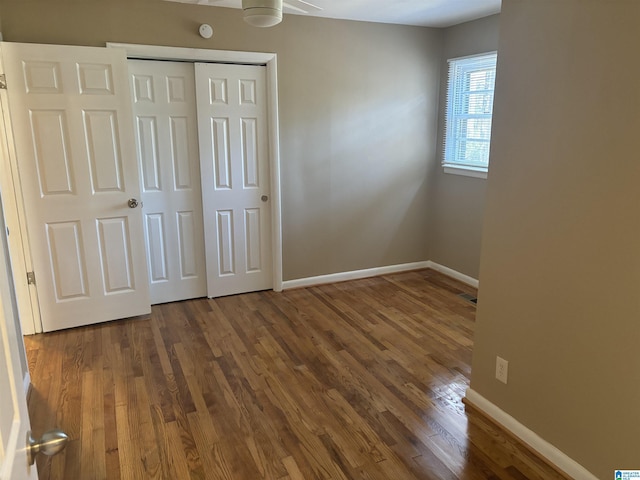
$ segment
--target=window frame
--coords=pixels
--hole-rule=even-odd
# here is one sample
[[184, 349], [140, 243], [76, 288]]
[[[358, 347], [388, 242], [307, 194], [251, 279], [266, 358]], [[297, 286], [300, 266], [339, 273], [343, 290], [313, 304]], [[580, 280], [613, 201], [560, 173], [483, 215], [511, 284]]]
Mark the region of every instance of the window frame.
[[[456, 134], [455, 130], [456, 118], [462, 116], [455, 114], [454, 110], [464, 92], [460, 92], [455, 89], [460, 83], [459, 76], [468, 72], [472, 64], [492, 63], [495, 70], [497, 66], [497, 50], [448, 59], [447, 92], [442, 165], [445, 173], [463, 175], [478, 178], [487, 178], [490, 154], [490, 149], [487, 154], [487, 165], [482, 165], [462, 162], [453, 159], [456, 155], [455, 149], [456, 145]], [[495, 96], [495, 81], [491, 91], [493, 103]], [[493, 104], [491, 110], [491, 121], [493, 114]], [[489, 133], [489, 145], [491, 135]]]

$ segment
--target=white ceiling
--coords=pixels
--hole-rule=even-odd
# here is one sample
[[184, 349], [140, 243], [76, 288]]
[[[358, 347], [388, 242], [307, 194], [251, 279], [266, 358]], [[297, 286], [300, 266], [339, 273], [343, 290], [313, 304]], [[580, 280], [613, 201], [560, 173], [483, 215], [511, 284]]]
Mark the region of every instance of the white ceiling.
[[[306, 0], [322, 8], [322, 11], [310, 11], [306, 13], [299, 12], [285, 7], [285, 14], [293, 14], [352, 20], [434, 27], [445, 27], [500, 12], [501, 0]], [[185, 3], [189, 3], [222, 7], [241, 8], [241, 0], [167, 0]]]

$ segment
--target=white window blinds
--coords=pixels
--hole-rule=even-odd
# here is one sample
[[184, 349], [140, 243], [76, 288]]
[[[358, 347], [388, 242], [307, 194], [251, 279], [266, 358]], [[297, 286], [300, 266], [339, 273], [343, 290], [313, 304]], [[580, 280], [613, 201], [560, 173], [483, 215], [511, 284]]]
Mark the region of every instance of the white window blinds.
[[473, 169], [487, 172], [489, 160], [490, 141], [497, 54], [491, 53], [482, 55], [449, 60], [449, 71], [447, 104], [444, 166]]

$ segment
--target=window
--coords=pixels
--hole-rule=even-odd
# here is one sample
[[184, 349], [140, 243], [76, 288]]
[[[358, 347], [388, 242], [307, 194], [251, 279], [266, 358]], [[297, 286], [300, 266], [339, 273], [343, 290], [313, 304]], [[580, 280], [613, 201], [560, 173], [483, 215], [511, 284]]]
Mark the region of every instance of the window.
[[446, 173], [456, 173], [486, 178], [489, 162], [490, 141], [497, 54], [493, 53], [449, 60], [449, 70], [446, 121], [446, 133], [443, 165]]

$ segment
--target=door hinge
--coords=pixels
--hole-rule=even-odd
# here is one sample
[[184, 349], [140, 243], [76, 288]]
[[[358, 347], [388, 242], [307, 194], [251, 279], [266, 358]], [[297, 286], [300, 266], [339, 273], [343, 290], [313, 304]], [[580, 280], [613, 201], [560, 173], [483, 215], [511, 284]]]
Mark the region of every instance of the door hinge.
[[36, 283], [35, 273], [33, 272], [27, 272], [27, 279], [28, 285], [35, 285]]
[[0, 89], [7, 89], [6, 77], [5, 74], [0, 74]]

